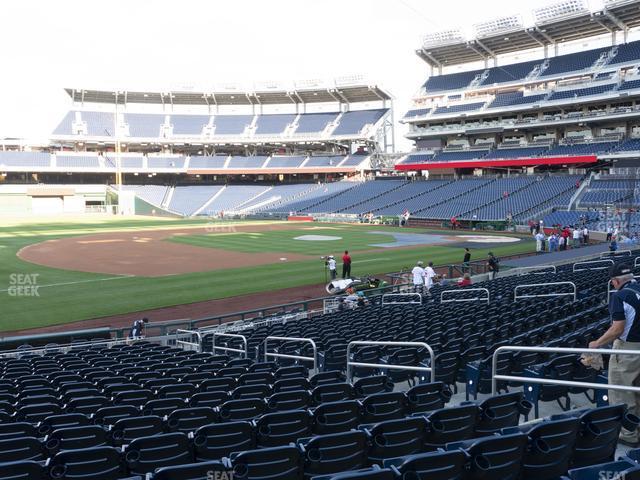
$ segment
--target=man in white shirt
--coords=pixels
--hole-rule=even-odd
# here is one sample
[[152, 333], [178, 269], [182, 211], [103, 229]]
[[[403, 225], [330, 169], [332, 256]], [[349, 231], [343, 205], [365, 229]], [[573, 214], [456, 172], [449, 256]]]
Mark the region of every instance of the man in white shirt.
[[425, 276], [425, 270], [423, 267], [423, 261], [418, 261], [416, 265], [412, 270], [412, 272], [414, 291], [418, 293], [422, 293], [423, 292]]
[[334, 256], [330, 255], [327, 259], [326, 264], [329, 270], [330, 274], [332, 280], [335, 280], [337, 276], [336, 266], [336, 262], [334, 258]]
[[573, 248], [578, 248], [580, 245], [580, 237], [581, 229], [578, 227], [573, 229]]
[[425, 282], [427, 293], [433, 285], [434, 281], [432, 280], [436, 277], [436, 273], [433, 267], [433, 262], [429, 262], [429, 263], [425, 270]]
[[586, 225], [585, 225], [582, 232], [583, 236], [583, 241], [584, 245], [588, 245], [589, 243], [589, 231]]
[[543, 253], [543, 242], [545, 238], [545, 237], [541, 230], [540, 232], [535, 235], [536, 245], [536, 253]]

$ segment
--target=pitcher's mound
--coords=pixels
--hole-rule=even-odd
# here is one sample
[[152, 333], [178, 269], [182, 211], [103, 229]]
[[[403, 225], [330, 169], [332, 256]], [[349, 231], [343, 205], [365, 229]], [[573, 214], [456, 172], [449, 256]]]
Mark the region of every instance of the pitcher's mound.
[[329, 241], [340, 240], [343, 238], [338, 236], [316, 235], [303, 235], [294, 238], [295, 240], [310, 241]]

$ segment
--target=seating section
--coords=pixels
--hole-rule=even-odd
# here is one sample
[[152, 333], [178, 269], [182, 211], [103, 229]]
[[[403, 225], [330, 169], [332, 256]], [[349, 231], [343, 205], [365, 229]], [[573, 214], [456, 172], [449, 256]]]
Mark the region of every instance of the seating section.
[[214, 155], [212, 156], [191, 156], [189, 162], [189, 169], [218, 169], [223, 168], [228, 158], [228, 155]]
[[357, 135], [361, 133], [365, 126], [370, 125], [376, 125], [388, 111], [387, 109], [376, 109], [374, 110], [357, 110], [345, 112], [340, 119], [337, 127], [333, 130], [332, 135], [338, 136], [345, 135]]
[[187, 216], [191, 215], [206, 204], [214, 195], [220, 191], [223, 187], [219, 186], [176, 186], [170, 202], [168, 206], [168, 210]]
[[134, 191], [136, 195], [152, 205], [161, 206], [164, 199], [167, 193], [168, 188], [166, 186], [152, 185], [123, 185], [122, 188], [126, 191]]
[[49, 153], [33, 152], [7, 151], [0, 151], [0, 168], [4, 166], [7, 167], [51, 167], [51, 159]]
[[255, 134], [264, 135], [272, 134], [271, 135], [284, 133], [285, 129], [294, 122], [296, 115], [294, 114], [273, 114], [269, 115], [259, 115], [257, 119]]
[[[342, 136], [347, 135], [358, 136], [366, 125], [376, 124], [387, 113], [389, 109], [373, 109], [371, 110], [355, 110], [342, 114], [338, 112], [259, 114], [254, 115], [240, 114], [223, 114], [215, 115], [197, 114], [123, 113], [119, 118], [119, 131], [117, 132], [120, 137], [138, 138], [205, 137], [203, 138], [230, 137], [235, 136], [241, 138], [273, 136], [282, 136], [286, 138], [304, 137], [320, 137], [323, 133]], [[93, 111], [69, 111], [54, 130], [52, 135], [104, 137], [115, 137], [115, 118], [113, 113]], [[340, 116], [340, 123], [334, 131], [335, 124]]]
[[64, 167], [75, 168], [89, 168], [96, 169], [100, 168], [99, 160], [97, 155], [65, 155], [57, 154], [56, 157], [56, 166], [64, 168]]
[[441, 107], [436, 108], [433, 112], [434, 115], [447, 114], [456, 113], [460, 113], [480, 109], [484, 104], [484, 102], [476, 102], [472, 103], [468, 103]]
[[616, 88], [617, 84], [613, 83], [586, 88], [576, 89], [557, 91], [551, 94], [547, 100], [551, 101], [572, 98], [577, 98], [585, 96], [599, 95], [610, 91]]
[[262, 168], [267, 158], [266, 156], [253, 156], [247, 157], [233, 156], [230, 160], [227, 168], [232, 169], [253, 169]]
[[153, 168], [164, 169], [180, 169], [184, 168], [186, 158], [182, 156], [148, 156], [147, 159], [148, 166], [151, 170]]
[[217, 196], [212, 202], [208, 204], [203, 213], [208, 214], [214, 214], [223, 211], [231, 211], [239, 209], [242, 205], [252, 200], [258, 199], [270, 189], [266, 186], [226, 186], [221, 195]]
[[265, 168], [295, 168], [300, 167], [305, 160], [307, 156], [272, 156]]
[[[571, 264], [560, 266], [555, 273], [508, 276], [475, 284], [490, 291], [491, 304], [443, 303], [438, 300], [446, 286], [433, 286], [432, 296], [420, 305], [384, 305], [373, 296], [370, 305], [287, 322], [249, 319], [233, 325], [247, 340], [247, 355], [235, 357], [213, 351], [212, 332], [204, 332], [202, 352], [145, 341], [85, 344], [64, 348], [53, 345], [44, 350], [0, 355], [0, 479], [125, 479], [139, 476], [154, 479], [205, 479], [218, 472], [253, 479], [354, 479], [441, 478], [500, 479], [535, 478], [540, 480], [597, 478], [602, 469], [629, 476], [638, 470], [639, 450], [632, 450], [616, 461], [617, 438], [622, 428], [635, 430], [640, 422], [624, 405], [608, 405], [599, 389], [586, 397], [591, 406], [577, 409], [564, 408], [569, 390], [546, 385], [497, 383], [500, 393], [490, 395], [493, 352], [502, 345], [583, 347], [606, 331], [610, 324], [606, 304], [608, 272], [603, 270], [574, 271]], [[604, 372], [584, 368], [576, 356], [552, 356], [528, 352], [502, 352], [497, 372], [502, 375], [579, 379], [593, 383]], [[515, 285], [573, 281], [579, 293], [577, 298], [543, 296], [515, 301]], [[352, 349], [352, 361], [379, 366], [354, 368], [354, 380], [345, 378], [346, 341], [361, 340], [426, 341], [434, 351], [433, 361], [428, 351], [411, 346], [363, 346]], [[318, 348], [319, 372], [309, 372], [310, 349], [286, 337], [312, 338]], [[561, 399], [561, 412], [534, 422], [526, 422], [542, 403], [556, 404]], [[436, 381], [428, 381], [422, 372], [388, 369], [385, 365], [434, 366]], [[286, 356], [263, 362], [266, 336], [285, 337], [273, 342], [273, 350]], [[215, 346], [238, 349], [242, 343], [235, 337], [218, 338]], [[470, 400], [452, 405], [452, 394], [462, 383]], [[505, 179], [501, 187], [522, 188], [525, 179]], [[550, 287], [538, 291], [542, 296], [550, 293]]]

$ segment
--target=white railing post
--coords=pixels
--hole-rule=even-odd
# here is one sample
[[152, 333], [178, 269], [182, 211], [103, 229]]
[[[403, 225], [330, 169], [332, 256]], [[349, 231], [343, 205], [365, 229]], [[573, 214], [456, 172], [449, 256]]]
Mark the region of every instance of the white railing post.
[[[278, 358], [284, 358], [307, 361], [313, 361], [313, 371], [318, 374], [318, 357], [317, 346], [314, 340], [309, 338], [287, 337], [270, 336], [265, 338], [264, 343], [265, 350], [264, 353], [264, 359], [266, 363], [269, 357]], [[311, 344], [313, 351], [313, 357], [309, 357], [294, 355], [282, 354], [268, 351], [268, 344], [269, 340], [287, 341], [296, 342], [307, 343]]]
[[[575, 283], [567, 281], [561, 282], [540, 283], [536, 284], [524, 284], [515, 286], [513, 293], [515, 302], [522, 298], [541, 298], [545, 297], [566, 296], [572, 296], [574, 303], [577, 299], [577, 289]], [[517, 290], [528, 287], [541, 287], [556, 286], [558, 285], [568, 285], [572, 287], [572, 292], [564, 292], [543, 294], [525, 295], [518, 295]]]
[[[440, 303], [461, 302], [470, 302], [477, 301], [486, 302], [488, 305], [490, 302], [490, 293], [488, 289], [484, 288], [479, 288], [463, 289], [459, 288], [454, 290], [445, 290], [441, 292], [440, 299]], [[445, 294], [457, 296], [461, 295], [468, 292], [481, 292], [486, 293], [486, 297], [484, 296], [478, 296], [470, 298], [459, 298], [445, 299]]]
[[[243, 358], [248, 358], [248, 353], [247, 340], [244, 335], [225, 333], [221, 333], [213, 332], [212, 345], [212, 353], [215, 354], [216, 350], [227, 351], [231, 352], [240, 353], [243, 355]], [[242, 340], [245, 349], [239, 349], [227, 347], [216, 346], [216, 337], [221, 337], [238, 338]]]
[[[176, 329], [176, 345], [182, 345], [184, 349], [184, 347], [196, 347], [191, 349], [197, 350], [200, 354], [202, 351], [202, 335], [198, 330]], [[181, 335], [189, 335], [197, 337], [197, 343], [191, 341], [181, 340], [177, 339]]]
[[[573, 272], [588, 270], [602, 270], [610, 268], [610, 266], [614, 264], [613, 260], [609, 259], [600, 259], [600, 260], [580, 262], [575, 263], [573, 266]], [[599, 264], [601, 266], [596, 266], [590, 267], [595, 264]], [[584, 266], [586, 268], [580, 268]]]
[[[433, 349], [427, 344], [423, 342], [405, 342], [383, 341], [353, 341], [348, 344], [347, 350], [346, 373], [347, 381], [351, 382], [352, 376], [352, 367], [381, 368], [393, 370], [403, 370], [423, 372], [431, 372], [431, 382], [435, 382], [435, 355]], [[428, 367], [381, 364], [371, 364], [351, 361], [351, 351], [353, 346], [387, 346], [414, 347], [425, 348], [429, 352], [430, 358], [430, 366]]]
[[600, 354], [633, 355], [640, 355], [640, 350], [597, 349], [581, 348], [545, 347], [515, 346], [503, 346], [496, 349], [492, 358], [492, 395], [497, 394], [497, 384], [498, 380], [549, 385], [553, 385], [573, 387], [595, 389], [603, 389], [640, 392], [640, 387], [612, 384], [604, 384], [552, 379], [536, 378], [520, 376], [502, 375], [497, 375], [497, 362], [499, 354], [506, 351], [517, 352], [552, 353], [583, 354], [583, 353]]

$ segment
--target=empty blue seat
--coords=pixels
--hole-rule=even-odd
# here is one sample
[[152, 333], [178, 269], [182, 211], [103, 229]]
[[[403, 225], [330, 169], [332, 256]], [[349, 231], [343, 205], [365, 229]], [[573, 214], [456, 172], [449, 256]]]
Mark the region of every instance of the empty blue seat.
[[8, 423], [4, 423], [0, 424], [0, 441], [16, 438], [27, 437], [36, 437], [40, 436], [40, 434], [35, 426], [29, 423], [25, 422], [12, 422]]
[[490, 435], [504, 428], [518, 426], [520, 415], [525, 416], [525, 420], [532, 407], [531, 403], [525, 400], [522, 392], [513, 392], [490, 397], [479, 404], [480, 412], [475, 428], [475, 436], [483, 436]]
[[45, 478], [45, 470], [41, 463], [34, 461], [21, 461], [17, 462], [0, 463], [0, 480], [39, 480]]
[[374, 376], [365, 377], [356, 381], [353, 386], [354, 387], [354, 391], [357, 397], [363, 397], [374, 394], [380, 393], [384, 393], [393, 391], [394, 385], [392, 381], [385, 375], [376, 375]]
[[447, 450], [463, 448], [468, 458], [469, 469], [465, 478], [472, 480], [480, 479], [505, 480], [516, 480], [520, 478], [522, 466], [522, 460], [527, 447], [527, 435], [517, 433], [508, 435], [499, 435], [448, 445]]
[[397, 420], [391, 420], [379, 423], [364, 429], [369, 439], [370, 446], [368, 454], [370, 463], [382, 464], [384, 459], [398, 457], [415, 454], [423, 451], [427, 425], [426, 419], [422, 417], [413, 417]]
[[208, 425], [200, 428], [194, 433], [193, 441], [195, 453], [195, 459], [198, 461], [216, 460], [229, 455], [233, 452], [237, 452], [245, 450], [250, 450], [256, 447], [255, 430], [251, 422], [245, 421], [239, 422], [232, 422]]
[[155, 480], [211, 480], [216, 478], [216, 473], [218, 473], [217, 478], [231, 480], [233, 477], [233, 471], [221, 461], [209, 461], [205, 462], [158, 468], [150, 479]]
[[442, 409], [431, 412], [426, 418], [428, 423], [425, 441], [425, 447], [427, 451], [443, 447], [448, 443], [461, 441], [473, 438], [475, 431], [475, 427], [480, 411], [477, 405], [472, 404]]
[[450, 401], [452, 394], [451, 390], [442, 382], [434, 382], [432, 383], [424, 383], [416, 385], [406, 392], [407, 400], [407, 414], [415, 414], [424, 413], [443, 408]]
[[263, 400], [253, 398], [255, 399], [230, 400], [226, 402], [219, 407], [219, 415], [220, 421], [226, 422], [231, 421], [247, 420], [252, 419], [266, 412], [266, 402]]
[[312, 401], [317, 405], [328, 402], [344, 401], [354, 399], [356, 396], [354, 388], [350, 383], [344, 382], [338, 383], [326, 383], [315, 387], [311, 392]]
[[38, 424], [38, 431], [39, 435], [47, 435], [57, 428], [68, 428], [89, 425], [89, 418], [85, 415], [78, 413], [71, 413], [69, 414], [55, 415], [46, 418]]
[[218, 391], [206, 391], [198, 393], [192, 395], [189, 401], [189, 407], [208, 407], [213, 408], [217, 407], [221, 405], [225, 402], [229, 400], [229, 396], [227, 392], [222, 390]]
[[61, 450], [69, 450], [96, 447], [108, 444], [107, 433], [102, 427], [95, 425], [86, 425], [80, 426], [64, 428], [58, 428], [45, 437], [45, 445], [51, 457]]
[[118, 480], [125, 476], [126, 471], [123, 465], [121, 455], [119, 450], [115, 448], [107, 446], [65, 451], [61, 451], [49, 460], [46, 465], [49, 475], [52, 479], [61, 480], [83, 479], [92, 480], [96, 479], [107, 480]]
[[31, 437], [17, 437], [15, 438], [0, 441], [0, 463], [31, 460], [36, 461], [41, 461], [46, 458], [45, 451], [41, 442], [37, 438]]
[[306, 390], [289, 390], [272, 394], [267, 400], [268, 409], [273, 412], [286, 410], [305, 409], [311, 405], [311, 394]]
[[135, 439], [163, 433], [164, 427], [161, 417], [155, 416], [141, 416], [139, 417], [124, 418], [116, 421], [109, 433], [112, 440], [113, 444], [117, 446], [129, 443]]
[[387, 420], [398, 419], [404, 417], [407, 407], [407, 398], [405, 394], [401, 392], [388, 392], [377, 394], [369, 395], [362, 400], [362, 422], [367, 423], [374, 423]]
[[213, 423], [217, 420], [217, 415], [214, 409], [207, 407], [193, 407], [191, 408], [177, 409], [167, 416], [167, 421], [168, 429], [173, 432], [184, 432], [186, 433], [194, 431], [203, 426]]
[[159, 467], [193, 463], [193, 456], [187, 435], [180, 433], [169, 433], [154, 436], [138, 438], [132, 441], [123, 451], [126, 464], [128, 469], [132, 474], [141, 475], [152, 472]]
[[311, 434], [312, 417], [307, 410], [294, 410], [267, 414], [263, 415], [256, 420], [255, 424], [257, 447], [274, 447], [288, 444]]
[[231, 454], [228, 460], [228, 465], [233, 468], [233, 478], [245, 480], [303, 480], [303, 465], [299, 449], [294, 446], [285, 446], [283, 447], [268, 448], [256, 450], [243, 451], [239, 453]]
[[350, 431], [341, 433], [315, 436], [309, 439], [300, 440], [299, 444], [304, 460], [304, 478], [310, 478], [319, 475], [324, 475], [367, 467], [368, 458], [367, 435], [362, 431]]
[[465, 478], [467, 463], [467, 456], [465, 452], [461, 450], [446, 451], [440, 450], [431, 452], [418, 454], [386, 460], [383, 464], [396, 473], [398, 478], [406, 479], [425, 480], [461, 480]]
[[184, 400], [180, 398], [162, 398], [148, 401], [142, 408], [142, 415], [154, 415], [162, 417], [168, 415], [175, 410], [185, 408], [186, 405]]
[[608, 462], [614, 459], [619, 434], [622, 427], [628, 430], [635, 430], [640, 422], [638, 418], [627, 412], [626, 406], [621, 404], [595, 408], [590, 410], [581, 410], [568, 412], [569, 415], [576, 417], [580, 420], [580, 430], [576, 441], [572, 464], [574, 468]]
[[98, 425], [113, 425], [116, 421], [120, 419], [134, 417], [140, 415], [140, 410], [131, 405], [120, 405], [118, 406], [112, 406], [100, 408], [92, 415], [91, 420]]
[[393, 471], [389, 469], [382, 469], [377, 466], [372, 466], [374, 467], [362, 469], [323, 476], [314, 477], [314, 480], [393, 480], [395, 479]]
[[343, 432], [357, 427], [360, 423], [362, 412], [361, 404], [357, 401], [351, 400], [349, 401], [325, 402], [313, 410], [313, 434], [323, 434]]

